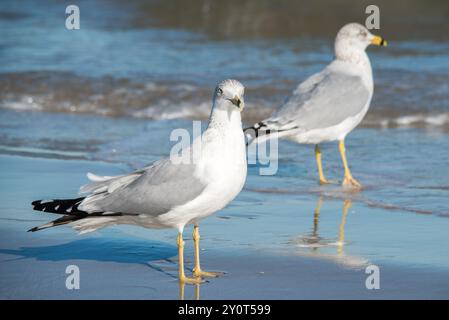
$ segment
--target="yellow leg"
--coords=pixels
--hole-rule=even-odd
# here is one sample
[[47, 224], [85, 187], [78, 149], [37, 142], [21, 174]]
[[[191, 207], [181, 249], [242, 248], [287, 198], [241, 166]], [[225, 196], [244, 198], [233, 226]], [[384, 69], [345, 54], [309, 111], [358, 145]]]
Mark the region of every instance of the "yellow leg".
[[317, 164], [319, 176], [320, 184], [327, 184], [331, 183], [325, 178], [323, 171], [321, 157], [321, 153], [318, 143], [315, 147], [315, 153]]
[[[179, 284], [179, 300], [185, 300], [185, 283], [180, 281]], [[200, 300], [200, 285], [202, 285], [198, 283], [196, 284], [195, 285], [195, 300]]]
[[348, 165], [346, 157], [346, 152], [344, 139], [339, 142], [339, 149], [344, 167], [344, 175], [343, 186], [352, 186], [356, 188], [361, 188], [361, 184], [356, 180], [353, 178]]
[[177, 243], [178, 247], [179, 263], [179, 280], [180, 284], [188, 283], [189, 284], [195, 284], [200, 283], [203, 281], [199, 278], [189, 278], [185, 276], [184, 265], [184, 242], [182, 237], [182, 233], [178, 233]]
[[[319, 221], [320, 213], [323, 202], [323, 196], [318, 197], [318, 201], [316, 207], [314, 211], [313, 228], [312, 234], [314, 238], [318, 240], [320, 238], [319, 235], [318, 231], [319, 225]], [[318, 247], [312, 247], [312, 251], [316, 252], [317, 250], [318, 252]]]
[[199, 241], [200, 239], [199, 226], [197, 225], [194, 226], [193, 235], [195, 254], [195, 263], [193, 271], [193, 275], [196, 277], [216, 277], [225, 273], [221, 272], [210, 272], [202, 271], [200, 265], [200, 252]]
[[320, 196], [317, 203], [316, 207], [314, 211], [313, 230], [313, 234], [317, 236], [318, 234], [319, 218], [321, 209], [323, 202], [323, 198], [324, 197]]
[[343, 213], [341, 221], [339, 226], [338, 245], [337, 253], [340, 255], [343, 253], [344, 242], [345, 238], [345, 222], [348, 211], [352, 204], [352, 200], [345, 200], [344, 202]]
[[200, 300], [200, 286], [201, 285], [197, 284], [195, 286], [195, 300]]
[[179, 282], [179, 300], [184, 300], [185, 298], [184, 299], [185, 293], [184, 295], [185, 291], [185, 283], [180, 281]]

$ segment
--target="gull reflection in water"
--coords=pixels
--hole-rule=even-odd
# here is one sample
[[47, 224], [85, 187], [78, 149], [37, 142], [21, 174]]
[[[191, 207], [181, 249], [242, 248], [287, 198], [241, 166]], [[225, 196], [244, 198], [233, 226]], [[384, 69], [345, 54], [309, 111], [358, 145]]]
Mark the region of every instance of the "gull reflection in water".
[[345, 225], [349, 209], [353, 202], [349, 199], [344, 200], [342, 214], [338, 229], [338, 234], [336, 238], [325, 238], [321, 236], [319, 232], [320, 214], [324, 201], [324, 197], [320, 195], [313, 216], [313, 226], [311, 232], [293, 239], [290, 243], [299, 249], [299, 254], [304, 256], [322, 259], [332, 261], [345, 267], [358, 269], [366, 267], [369, 263], [369, 261], [362, 257], [348, 255], [344, 252], [344, 248], [347, 243], [345, 241]]
[[[165, 229], [168, 227], [162, 224], [158, 224], [157, 220], [149, 218], [147, 219], [145, 215], [121, 215], [123, 216], [93, 217], [88, 219], [84, 219], [83, 223], [78, 224], [74, 226], [74, 229], [83, 234], [110, 226], [121, 225], [128, 225], [139, 226], [148, 229]], [[172, 278], [177, 278], [176, 276], [164, 270], [164, 268], [157, 266], [154, 262], [161, 261], [167, 261], [175, 254], [170, 246], [170, 252], [165, 252], [162, 259], [154, 259], [153, 263], [149, 263], [148, 261], [145, 263], [153, 269], [166, 275]], [[184, 300], [185, 292], [185, 282], [179, 280], [179, 299]], [[208, 281], [203, 280], [201, 283], [195, 283], [195, 290], [194, 299], [199, 301], [200, 295], [200, 285]], [[195, 259], [199, 259], [199, 241], [195, 243]], [[195, 230], [192, 237], [195, 241]]]
[[[185, 300], [185, 283], [181, 282], [179, 282], [179, 300]], [[201, 284], [195, 284], [195, 288], [194, 299], [196, 300], [200, 300], [200, 288]]]

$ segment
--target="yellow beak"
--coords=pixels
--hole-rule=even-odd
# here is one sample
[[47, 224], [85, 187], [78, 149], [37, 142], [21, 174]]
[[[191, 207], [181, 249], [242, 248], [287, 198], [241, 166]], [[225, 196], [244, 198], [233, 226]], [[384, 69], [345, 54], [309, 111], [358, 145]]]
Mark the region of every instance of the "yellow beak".
[[387, 41], [385, 40], [381, 37], [376, 35], [371, 41], [371, 44], [381, 46], [387, 46]]

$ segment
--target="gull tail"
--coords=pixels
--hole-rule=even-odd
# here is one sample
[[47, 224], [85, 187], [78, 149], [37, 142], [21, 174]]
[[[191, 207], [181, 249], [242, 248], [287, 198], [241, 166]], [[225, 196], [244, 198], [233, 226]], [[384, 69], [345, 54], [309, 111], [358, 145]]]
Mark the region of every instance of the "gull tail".
[[257, 143], [258, 144], [274, 138], [281, 138], [289, 135], [293, 130], [297, 130], [299, 128], [294, 127], [287, 129], [281, 129], [273, 123], [269, 121], [264, 121], [257, 123], [250, 127], [245, 128], [244, 131], [247, 141], [247, 147], [253, 143]]
[[247, 140], [247, 146], [248, 146], [254, 142], [259, 143], [263, 140], [263, 141], [269, 139], [269, 137], [271, 130], [267, 129], [267, 125], [262, 121], [262, 122], [257, 123], [250, 127], [248, 127], [243, 129]]
[[65, 224], [84, 218], [88, 215], [87, 212], [82, 211], [78, 209], [79, 204], [84, 200], [84, 196], [80, 198], [72, 199], [53, 200], [45, 201], [41, 200], [33, 201], [32, 204], [34, 210], [52, 213], [60, 214], [64, 215], [64, 216], [43, 225], [32, 228], [29, 231], [33, 232], [52, 227]]
[[254, 142], [258, 144], [270, 139], [287, 137], [293, 134], [297, 134], [303, 132], [293, 121], [289, 121], [285, 123], [281, 123], [275, 118], [270, 118], [263, 121], [257, 123], [250, 127], [245, 128], [244, 131], [247, 141], [247, 147]]
[[43, 225], [37, 226], [32, 228], [27, 231], [29, 232], [33, 232], [38, 231], [44, 229], [53, 227], [70, 223], [74, 221], [79, 220], [85, 217], [86, 216], [67, 215], [52, 221]]

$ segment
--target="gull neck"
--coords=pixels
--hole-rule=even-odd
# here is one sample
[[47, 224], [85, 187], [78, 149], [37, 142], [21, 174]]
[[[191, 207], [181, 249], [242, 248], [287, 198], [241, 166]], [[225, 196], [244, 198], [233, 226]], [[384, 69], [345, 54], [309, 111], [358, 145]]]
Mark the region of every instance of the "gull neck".
[[227, 127], [241, 127], [241, 113], [237, 110], [233, 110], [228, 108], [224, 108], [214, 107], [211, 113], [211, 115], [209, 120], [209, 124], [208, 128]]

